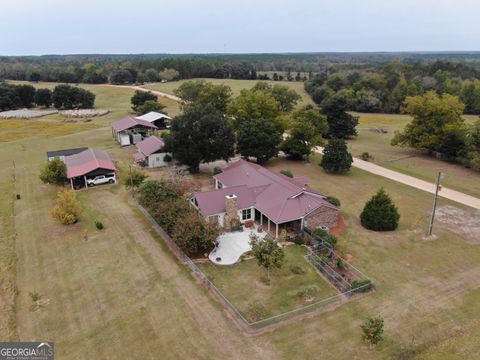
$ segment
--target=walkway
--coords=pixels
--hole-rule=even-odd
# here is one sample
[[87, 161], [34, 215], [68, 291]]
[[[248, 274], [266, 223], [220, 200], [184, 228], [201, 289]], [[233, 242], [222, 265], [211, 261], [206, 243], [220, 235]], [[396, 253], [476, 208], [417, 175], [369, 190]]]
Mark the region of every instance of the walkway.
[[[376, 175], [384, 177], [398, 182], [433, 194], [435, 191], [436, 185], [432, 183], [407, 175], [388, 169], [370, 162], [353, 157], [353, 166]], [[476, 209], [480, 209], [480, 199], [445, 187], [444, 186], [438, 194], [442, 197], [469, 206]], [[323, 147], [316, 147], [315, 152], [322, 154], [323, 152]]]

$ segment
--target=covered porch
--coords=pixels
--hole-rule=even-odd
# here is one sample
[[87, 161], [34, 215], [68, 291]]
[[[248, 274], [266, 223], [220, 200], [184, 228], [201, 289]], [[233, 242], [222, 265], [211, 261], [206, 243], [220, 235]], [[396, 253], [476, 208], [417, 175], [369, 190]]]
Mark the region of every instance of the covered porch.
[[282, 230], [286, 230], [287, 236], [293, 237], [303, 230], [304, 224], [303, 218], [291, 220], [286, 222], [278, 223], [275, 222], [269, 218], [256, 208], [255, 210], [255, 223], [273, 236], [273, 237], [278, 238]]

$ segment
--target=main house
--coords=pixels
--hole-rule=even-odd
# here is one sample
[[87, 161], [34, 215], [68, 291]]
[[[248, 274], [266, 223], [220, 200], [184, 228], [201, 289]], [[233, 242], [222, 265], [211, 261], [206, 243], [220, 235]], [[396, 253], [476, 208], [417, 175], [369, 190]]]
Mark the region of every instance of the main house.
[[192, 205], [208, 220], [215, 221], [228, 232], [238, 222], [243, 223], [250, 220], [254, 220], [273, 232], [278, 237], [280, 229], [284, 228], [298, 231], [308, 227], [312, 229], [323, 226], [330, 228], [336, 227], [339, 211], [337, 207], [326, 201], [324, 196], [309, 188], [306, 178], [291, 178], [279, 173], [273, 172], [259, 165], [242, 160], [240, 160], [225, 168], [223, 172], [214, 176], [215, 182], [215, 190], [204, 192], [196, 192], [190, 200]]

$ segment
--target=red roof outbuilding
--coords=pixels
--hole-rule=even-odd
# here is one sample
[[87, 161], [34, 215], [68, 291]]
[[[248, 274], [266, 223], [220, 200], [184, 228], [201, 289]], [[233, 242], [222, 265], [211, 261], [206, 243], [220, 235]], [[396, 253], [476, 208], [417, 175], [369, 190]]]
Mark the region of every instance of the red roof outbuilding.
[[100, 169], [110, 170], [113, 172], [117, 170], [107, 153], [101, 150], [89, 148], [81, 152], [80, 153], [65, 157], [65, 162], [67, 169], [67, 178], [70, 179], [77, 177], [84, 176], [89, 173], [95, 170]]

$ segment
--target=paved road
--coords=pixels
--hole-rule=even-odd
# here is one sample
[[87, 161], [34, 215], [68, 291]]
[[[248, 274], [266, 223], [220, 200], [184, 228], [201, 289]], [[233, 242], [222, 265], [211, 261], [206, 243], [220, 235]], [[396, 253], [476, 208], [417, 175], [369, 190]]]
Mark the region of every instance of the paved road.
[[[431, 193], [435, 193], [435, 184], [407, 175], [388, 169], [370, 162], [369, 162], [353, 157], [353, 166], [369, 172], [416, 188]], [[480, 199], [445, 187], [442, 187], [439, 195], [444, 198], [449, 199], [476, 209], [480, 209]], [[319, 147], [314, 151], [318, 153], [323, 153], [323, 148]]]

